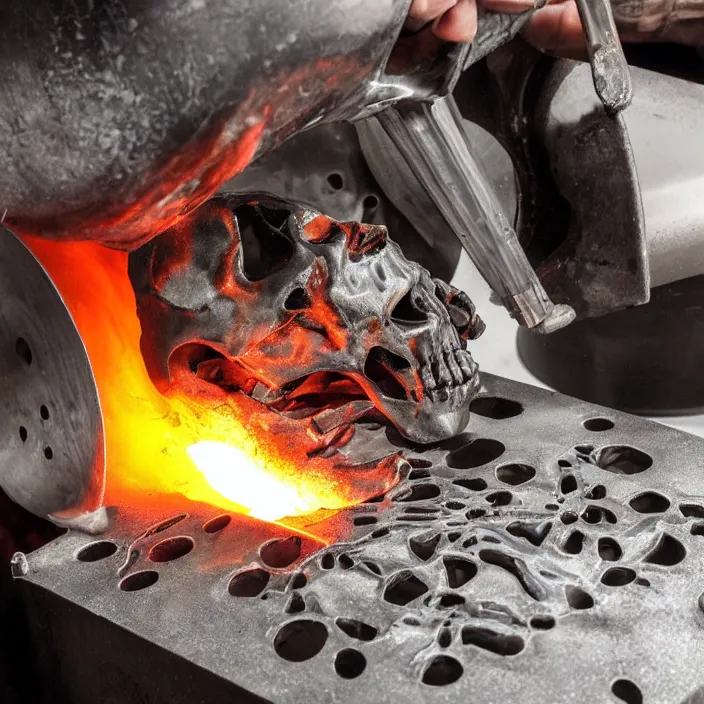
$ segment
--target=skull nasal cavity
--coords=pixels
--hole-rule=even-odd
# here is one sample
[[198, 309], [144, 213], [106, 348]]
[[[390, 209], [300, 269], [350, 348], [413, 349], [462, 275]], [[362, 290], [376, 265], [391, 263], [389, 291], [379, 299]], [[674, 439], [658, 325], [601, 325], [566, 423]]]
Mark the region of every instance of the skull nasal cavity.
[[306, 290], [301, 287], [297, 287], [288, 296], [284, 304], [284, 309], [291, 311], [301, 310], [310, 308], [312, 304], [309, 296]]
[[410, 364], [403, 358], [381, 347], [373, 347], [368, 354], [365, 364], [364, 373], [380, 390], [384, 396], [395, 399], [407, 399], [407, 391], [395, 374], [410, 369]]
[[413, 291], [411, 290], [406, 293], [393, 310], [391, 317], [395, 322], [408, 323], [418, 323], [427, 322], [428, 318], [426, 313], [423, 309], [421, 299], [414, 300]]
[[284, 268], [294, 255], [294, 246], [288, 231], [288, 218], [283, 217], [285, 211], [275, 211], [246, 204], [235, 210], [241, 242], [241, 264], [244, 275], [251, 281], [259, 281]]

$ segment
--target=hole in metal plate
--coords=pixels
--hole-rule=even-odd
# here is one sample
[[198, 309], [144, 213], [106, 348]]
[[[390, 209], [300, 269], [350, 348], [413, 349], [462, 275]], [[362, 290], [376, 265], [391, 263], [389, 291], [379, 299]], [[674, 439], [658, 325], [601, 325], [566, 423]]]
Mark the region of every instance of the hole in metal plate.
[[521, 414], [524, 410], [523, 405], [513, 400], [497, 397], [481, 397], [474, 400], [470, 406], [470, 412], [485, 417], [498, 420], [502, 420], [512, 418]]
[[627, 704], [642, 704], [643, 698], [640, 688], [636, 684], [629, 680], [625, 679], [619, 679], [614, 682], [611, 687], [612, 693], [619, 699]]
[[644, 452], [636, 448], [625, 446], [607, 446], [598, 452], [596, 458], [596, 464], [602, 469], [617, 474], [633, 475], [645, 471], [651, 467], [653, 463], [652, 458]]
[[230, 515], [226, 514], [223, 514], [207, 521], [203, 526], [204, 533], [213, 534], [221, 531], [229, 525], [232, 519]]
[[424, 684], [432, 686], [443, 686], [451, 684], [459, 680], [463, 673], [463, 667], [455, 658], [444, 655], [438, 655], [431, 659], [423, 672], [422, 681]]
[[473, 478], [469, 479], [458, 479], [453, 482], [457, 486], [462, 487], [471, 491], [475, 491], [477, 492], [482, 491], [488, 488], [487, 482], [481, 478]]
[[629, 503], [630, 507], [639, 513], [649, 514], [652, 513], [663, 513], [668, 510], [671, 504], [669, 500], [662, 495], [655, 492], [645, 492], [631, 499]]
[[609, 569], [602, 575], [601, 580], [602, 583], [608, 586], [616, 587], [625, 586], [631, 583], [636, 579], [636, 575], [635, 571], [629, 568], [621, 567], [614, 567]]
[[419, 483], [411, 486], [409, 491], [403, 493], [395, 501], [404, 502], [426, 501], [439, 497], [441, 492], [440, 489], [437, 485], [429, 483]]
[[374, 640], [378, 632], [376, 628], [358, 620], [345, 618], [338, 618], [335, 622], [338, 627], [347, 635], [358, 640], [368, 642]]
[[423, 537], [413, 536], [409, 538], [409, 548], [417, 557], [423, 561], [428, 561], [435, 553], [435, 551], [441, 538], [441, 534], [437, 534], [429, 537]]
[[384, 600], [395, 605], [404, 606], [428, 591], [428, 587], [417, 577], [410, 570], [404, 570], [393, 577], [385, 589], [383, 596]]
[[683, 516], [689, 518], [704, 519], [704, 506], [699, 505], [695, 504], [680, 504], [679, 509]]
[[524, 639], [517, 635], [500, 633], [484, 627], [466, 626], [462, 630], [462, 642], [466, 645], [473, 645], [493, 653], [504, 656], [508, 656], [515, 655], [523, 651], [525, 644]]
[[456, 589], [461, 587], [472, 579], [477, 574], [478, 570], [476, 564], [462, 557], [448, 556], [443, 558], [443, 562], [446, 574], [447, 583], [450, 588]]
[[598, 539], [598, 553], [602, 560], [607, 561], [618, 561], [622, 555], [622, 550], [617, 541], [609, 537], [603, 537]]
[[363, 207], [365, 211], [372, 211], [376, 209], [379, 205], [379, 200], [377, 196], [370, 194], [364, 198], [363, 203]]
[[82, 562], [96, 562], [108, 558], [117, 552], [118, 547], [113, 541], [97, 541], [85, 546], [77, 553], [76, 558]]
[[593, 597], [580, 587], [574, 586], [568, 586], [565, 590], [567, 601], [571, 608], [578, 610], [584, 610], [592, 608], [594, 605]]
[[330, 187], [334, 190], [339, 190], [343, 189], [344, 185], [344, 180], [342, 175], [338, 173], [332, 173], [327, 176], [327, 181]]
[[568, 553], [574, 555], [579, 554], [582, 550], [585, 537], [581, 531], [576, 530], [572, 532], [563, 545], [563, 550]]
[[449, 467], [455, 469], [469, 469], [481, 466], [498, 459], [505, 452], [505, 446], [499, 440], [479, 438], [462, 447], [449, 453], [445, 459]]
[[195, 545], [194, 541], [190, 537], [184, 536], [178, 536], [165, 539], [153, 546], [149, 552], [148, 556], [151, 561], [159, 563], [164, 563], [176, 560], [186, 555], [192, 551]]
[[335, 670], [338, 675], [345, 679], [353, 679], [362, 674], [366, 667], [366, 659], [360, 651], [352, 648], [346, 648], [337, 653], [334, 664]]
[[671, 535], [665, 533], [662, 535], [654, 549], [647, 555], [644, 561], [648, 563], [666, 566], [673, 566], [683, 561], [686, 556], [686, 550], [683, 544]]
[[159, 573], [150, 569], [145, 571], [140, 571], [126, 577], [120, 582], [119, 586], [122, 591], [130, 592], [139, 591], [151, 587], [159, 580]]
[[32, 365], [33, 355], [30, 347], [26, 340], [22, 337], [17, 337], [15, 344], [15, 351], [16, 353], [24, 363], [28, 367]]
[[231, 596], [252, 598], [260, 595], [269, 583], [270, 574], [262, 569], [258, 568], [240, 572], [232, 577], [228, 586], [228, 590]]
[[556, 624], [555, 618], [551, 616], [545, 615], [538, 615], [540, 616], [535, 616], [530, 619], [530, 626], [535, 629], [540, 630], [548, 630], [553, 628]]
[[503, 483], [515, 486], [521, 485], [531, 480], [536, 474], [536, 470], [531, 466], [524, 464], [514, 464], [501, 465], [496, 470], [496, 478]]
[[264, 544], [260, 549], [260, 556], [262, 560], [267, 566], [280, 569], [287, 567], [292, 564], [299, 558], [301, 553], [302, 539], [298, 536], [292, 536], [282, 539], [277, 539]]
[[274, 641], [274, 647], [276, 652], [281, 658], [291, 662], [303, 662], [312, 658], [321, 651], [328, 639], [328, 632], [326, 626], [321, 622], [305, 619], [286, 623], [278, 632]]
[[571, 493], [577, 490], [578, 486], [575, 476], [571, 474], [567, 474], [560, 480], [560, 492], [564, 495]]
[[583, 423], [585, 429], [592, 432], [603, 432], [614, 428], [614, 422], [608, 419], [598, 417], [585, 420]]

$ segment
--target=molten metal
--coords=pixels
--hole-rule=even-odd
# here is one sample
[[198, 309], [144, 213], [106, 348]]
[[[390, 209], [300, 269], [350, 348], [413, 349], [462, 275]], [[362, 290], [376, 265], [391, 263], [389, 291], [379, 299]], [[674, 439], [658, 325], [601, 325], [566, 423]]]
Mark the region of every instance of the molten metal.
[[353, 505], [388, 489], [396, 482], [395, 461], [355, 470], [355, 482], [345, 480], [349, 474], [343, 458], [336, 460], [308, 456], [306, 449], [312, 445], [304, 426], [282, 418], [243, 394], [229, 393], [192, 377], [167, 398], [158, 392], [148, 377], [140, 351], [140, 326], [136, 313], [135, 298], [127, 272], [128, 254], [89, 243], [57, 243], [29, 238], [25, 241], [50, 275], [72, 315], [86, 347], [99, 390], [106, 435], [107, 474], [106, 505], [122, 506], [153, 505], [163, 495], [181, 494], [190, 499], [273, 521], [281, 518]]

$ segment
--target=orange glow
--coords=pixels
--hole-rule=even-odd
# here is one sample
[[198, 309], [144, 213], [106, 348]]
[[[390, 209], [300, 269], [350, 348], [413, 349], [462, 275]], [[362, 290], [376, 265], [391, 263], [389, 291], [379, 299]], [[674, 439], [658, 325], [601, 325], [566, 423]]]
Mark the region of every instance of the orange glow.
[[209, 485], [225, 497], [242, 506], [249, 507], [249, 515], [260, 519], [273, 521], [289, 516], [312, 513], [321, 507], [306, 503], [295, 487], [290, 486], [282, 482], [264, 466], [250, 457], [241, 449], [230, 444], [211, 441], [201, 441], [190, 446], [187, 451], [190, 458], [207, 480]]
[[273, 521], [282, 518], [353, 505], [390, 488], [395, 481], [394, 463], [382, 462], [377, 466], [354, 470], [355, 481], [351, 481], [343, 458], [336, 460], [308, 457], [307, 451], [314, 443], [303, 425], [277, 415], [241, 393], [227, 393], [188, 374], [178, 392], [163, 396], [149, 380], [139, 347], [140, 329], [133, 292], [127, 273], [128, 253], [107, 249], [93, 243], [57, 243], [29, 238], [24, 240], [45, 267], [66, 302], [84, 342], [98, 386], [105, 426], [107, 467], [106, 505], [128, 506], [153, 505], [163, 494], [181, 494], [189, 499]]

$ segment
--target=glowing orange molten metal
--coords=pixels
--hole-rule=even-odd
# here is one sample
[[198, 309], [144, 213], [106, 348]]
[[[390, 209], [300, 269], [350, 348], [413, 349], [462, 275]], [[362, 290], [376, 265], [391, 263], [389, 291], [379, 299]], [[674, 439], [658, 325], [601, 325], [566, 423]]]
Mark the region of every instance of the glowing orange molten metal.
[[395, 478], [388, 465], [365, 469], [351, 483], [346, 472], [329, 460], [308, 457], [304, 447], [311, 444], [303, 427], [297, 428], [242, 394], [232, 394], [193, 378], [193, 387], [165, 397], [154, 388], [145, 369], [139, 346], [141, 332], [132, 288], [127, 273], [128, 254], [89, 243], [57, 243], [27, 238], [26, 242], [49, 273], [70, 311], [86, 347], [96, 379], [104, 417], [107, 461], [106, 505], [136, 506], [158, 501], [159, 495], [179, 493], [194, 501], [202, 502], [272, 521], [278, 519], [356, 504], [391, 487]]

